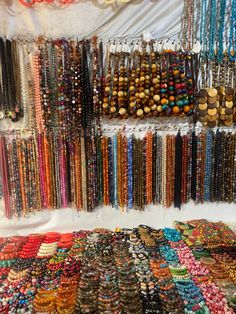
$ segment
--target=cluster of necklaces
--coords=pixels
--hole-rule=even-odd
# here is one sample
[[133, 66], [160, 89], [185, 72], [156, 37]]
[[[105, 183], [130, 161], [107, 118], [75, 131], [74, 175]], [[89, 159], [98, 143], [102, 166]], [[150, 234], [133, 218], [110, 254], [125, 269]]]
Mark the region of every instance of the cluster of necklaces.
[[179, 208], [193, 199], [196, 203], [211, 202], [224, 202], [231, 203], [236, 201], [235, 177], [236, 173], [235, 155], [236, 149], [236, 132], [224, 131], [204, 131], [189, 129], [183, 133], [170, 132], [148, 131], [139, 127], [139, 132], [126, 130], [111, 134], [105, 130], [103, 136], [80, 136], [72, 141], [55, 134], [33, 134], [27, 137], [19, 134], [14, 134], [0, 137], [0, 144], [3, 191], [5, 206], [5, 214], [7, 218], [24, 216], [36, 210], [69, 207], [91, 211], [98, 205], [110, 205], [123, 211], [133, 208], [141, 211], [148, 205], [163, 205], [168, 208], [173, 205]]
[[[236, 37], [236, 1], [221, 0], [217, 2], [216, 0], [202, 0], [200, 6], [200, 43], [201, 47], [200, 58], [200, 64], [201, 80], [200, 84], [202, 89], [198, 95], [199, 99], [198, 112], [199, 121], [210, 127], [214, 127], [217, 125], [231, 126], [235, 120], [236, 111], [235, 110], [235, 87], [236, 71], [235, 73], [236, 49], [235, 39]], [[209, 36], [205, 36], [208, 34], [209, 29]]]
[[0, 39], [1, 70], [0, 93], [1, 100], [0, 117], [10, 118], [13, 122], [17, 122], [21, 116], [23, 118], [21, 129], [35, 130], [39, 133], [45, 132], [49, 132], [56, 129], [61, 134], [68, 137], [80, 133], [81, 128], [86, 129], [90, 132], [91, 126], [100, 110], [99, 99], [101, 84], [100, 72], [102, 60], [102, 45], [98, 44], [96, 36], [92, 40], [74, 41], [68, 41], [63, 39], [53, 40], [47, 40], [38, 37], [37, 42], [21, 39], [12, 41]]
[[103, 180], [103, 204], [106, 205], [110, 204], [115, 207], [120, 207], [121, 209], [132, 208], [142, 210], [146, 205], [155, 204], [153, 205], [161, 204], [167, 207], [173, 205], [178, 208], [192, 199], [197, 203], [222, 201], [230, 203], [235, 201], [236, 197], [235, 190], [235, 179], [236, 171], [235, 158], [236, 140], [235, 133], [218, 131], [215, 133], [211, 131], [195, 133], [192, 129], [182, 134], [170, 132], [165, 134], [153, 131], [143, 132], [143, 137], [139, 129], [139, 137], [127, 131], [110, 136], [102, 136], [101, 145]]
[[148, 45], [146, 42], [134, 45], [128, 45], [127, 43], [113, 51], [113, 46], [111, 44], [105, 81], [105, 86], [103, 102], [103, 113], [110, 118], [127, 118], [130, 116], [134, 118], [154, 117], [176, 115], [192, 115], [194, 107], [194, 83], [196, 80], [194, 69], [197, 62], [197, 55], [192, 53], [186, 52], [168, 50], [158, 51], [158, 44], [152, 40]]
[[214, 127], [220, 125], [230, 127], [232, 126], [235, 119], [235, 114], [236, 114], [235, 110], [234, 105], [235, 100], [234, 89], [230, 87], [218, 87], [217, 89], [213, 88], [209, 89], [201, 89], [198, 95], [198, 108], [197, 106], [199, 116], [199, 120], [202, 124], [210, 127]]
[[99, 177], [98, 172], [97, 151], [96, 147], [99, 140], [95, 137], [78, 137], [73, 141], [69, 141], [58, 135], [54, 134], [47, 136], [44, 134], [35, 134], [25, 137], [14, 135], [11, 139], [1, 136], [1, 150], [2, 186], [5, 205], [5, 213], [7, 217], [18, 216], [24, 215], [30, 212], [44, 208], [50, 209], [55, 208], [65, 208], [70, 206], [90, 211], [99, 203], [99, 194], [100, 186], [98, 181]]
[[[191, 221], [187, 223], [176, 222], [176, 229], [165, 228], [156, 230], [145, 225], [132, 229], [118, 229], [114, 232], [104, 229], [96, 229], [92, 231], [79, 231], [71, 233], [66, 233], [49, 232], [45, 234], [31, 234], [27, 236], [17, 236], [0, 239], [0, 288], [1, 292], [0, 307], [1, 313], [62, 313], [124, 313], [131, 314], [154, 313], [204, 314], [217, 313], [234, 314], [236, 303], [234, 292], [236, 280], [235, 247], [236, 237], [230, 228], [222, 223], [212, 223], [205, 221]], [[191, 230], [191, 237], [198, 241], [188, 246], [184, 240]], [[212, 234], [208, 241], [208, 232]]]

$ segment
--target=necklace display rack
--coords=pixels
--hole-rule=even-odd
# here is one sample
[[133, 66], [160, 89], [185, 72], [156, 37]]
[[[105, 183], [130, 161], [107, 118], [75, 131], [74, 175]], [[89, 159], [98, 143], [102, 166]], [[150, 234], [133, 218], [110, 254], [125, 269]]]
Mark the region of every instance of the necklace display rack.
[[173, 204], [177, 209], [192, 200], [196, 203], [215, 202], [235, 202], [236, 198], [235, 182], [236, 168], [235, 159], [236, 145], [235, 128], [228, 127], [211, 130], [206, 130], [199, 125], [191, 126], [187, 123], [157, 125], [148, 123], [147, 124], [132, 126], [102, 126], [101, 135], [79, 136], [72, 140], [57, 133], [44, 134], [16, 132], [5, 133], [1, 134], [1, 164], [2, 184], [5, 206], [5, 215], [9, 218], [14, 216], [18, 217], [23, 216], [40, 209], [63, 208], [70, 206], [79, 210], [91, 211], [99, 205], [109, 205], [122, 211], [130, 209], [144, 210], [146, 206], [159, 204], [169, 208]]
[[[195, 39], [193, 10], [195, 2], [189, 1], [184, 14], [193, 15], [183, 21], [183, 40], [171, 39], [153, 40], [118, 38], [108, 41], [105, 46], [96, 37], [81, 40], [77, 39], [15, 38], [11, 41], [3, 37], [0, 41], [1, 75], [0, 90], [1, 100], [1, 176], [4, 183], [2, 187], [7, 217], [26, 215], [30, 212], [44, 208], [58, 208], [71, 206], [91, 212], [97, 205], [111, 205], [124, 211], [129, 208], [144, 209], [146, 205], [159, 204], [169, 207], [173, 204], [179, 208], [191, 199], [196, 202], [225, 201], [230, 203], [235, 201], [235, 160], [235, 133], [233, 127], [235, 119], [235, 82], [234, 61], [225, 54], [218, 60], [211, 56], [212, 46], [206, 48], [211, 52], [200, 51], [198, 43]], [[203, 32], [206, 23], [203, 19], [200, 36], [201, 47], [205, 47]], [[203, 129], [195, 124], [198, 120], [205, 126], [213, 127], [213, 131]], [[219, 176], [222, 170], [227, 172], [227, 176]], [[14, 132], [8, 132], [10, 126]]]

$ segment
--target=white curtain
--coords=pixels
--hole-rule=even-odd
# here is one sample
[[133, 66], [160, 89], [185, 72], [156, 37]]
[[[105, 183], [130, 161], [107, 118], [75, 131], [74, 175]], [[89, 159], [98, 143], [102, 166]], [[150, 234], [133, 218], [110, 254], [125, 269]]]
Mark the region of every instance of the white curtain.
[[40, 4], [37, 5], [33, 8], [26, 8], [19, 3], [18, 0], [0, 0], [0, 34], [10, 37], [19, 34], [23, 34], [42, 35], [56, 37], [80, 37], [90, 36], [96, 34], [100, 37], [106, 39], [116, 37], [138, 37], [142, 32], [147, 30], [151, 32], [154, 38], [166, 38], [176, 36], [179, 34], [181, 27], [181, 15], [183, 8], [183, 0], [133, 0], [126, 4], [119, 4], [109, 5], [103, 4], [104, 0], [96, 1], [84, 1], [68, 5], [62, 8]]

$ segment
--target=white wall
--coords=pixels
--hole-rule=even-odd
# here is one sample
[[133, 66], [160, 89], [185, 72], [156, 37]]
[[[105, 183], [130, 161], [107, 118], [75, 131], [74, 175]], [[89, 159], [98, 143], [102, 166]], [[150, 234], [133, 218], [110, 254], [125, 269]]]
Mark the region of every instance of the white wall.
[[17, 234], [23, 235], [33, 232], [37, 232], [56, 231], [65, 232], [82, 229], [92, 229], [98, 227], [103, 227], [111, 229], [115, 229], [117, 227], [134, 227], [140, 224], [146, 224], [156, 228], [163, 227], [172, 227], [174, 219], [182, 221], [192, 219], [198, 219], [205, 218], [214, 221], [222, 221], [232, 225], [236, 223], [236, 204], [220, 204], [212, 203], [200, 205], [194, 205], [193, 203], [189, 203], [182, 208], [181, 210], [172, 208], [164, 208], [160, 206], [148, 206], [144, 212], [131, 210], [126, 213], [122, 213], [121, 211], [108, 207], [100, 208], [91, 213], [83, 212], [78, 212], [72, 209], [62, 209], [53, 211], [47, 210], [40, 211], [25, 218], [9, 220], [5, 218], [0, 218], [0, 236], [7, 236]]

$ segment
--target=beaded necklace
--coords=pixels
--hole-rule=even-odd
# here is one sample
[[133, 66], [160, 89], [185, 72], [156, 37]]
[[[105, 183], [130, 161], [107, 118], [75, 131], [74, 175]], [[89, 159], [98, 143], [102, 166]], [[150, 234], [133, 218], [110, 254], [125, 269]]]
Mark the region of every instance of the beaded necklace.
[[155, 205], [156, 201], [157, 192], [156, 185], [156, 178], [157, 176], [156, 169], [157, 155], [156, 157], [157, 150], [156, 148], [157, 144], [157, 134], [155, 133], [153, 134], [152, 149], [152, 201]]
[[113, 157], [114, 173], [114, 205], [116, 209], [118, 206], [118, 197], [117, 192], [118, 186], [117, 169], [117, 156], [118, 156], [117, 152], [117, 148], [118, 142], [117, 135], [114, 135], [113, 138]]
[[208, 58], [212, 61], [215, 55], [214, 51], [215, 47], [215, 43], [216, 23], [216, 15], [217, 13], [216, 0], [211, 0], [210, 3], [210, 18], [209, 41]]
[[207, 25], [206, 21], [207, 13], [207, 0], [202, 0], [201, 3], [201, 12], [200, 29], [200, 43], [202, 47], [201, 53], [202, 57], [206, 57], [207, 47], [207, 43], [205, 33], [206, 35], [206, 29]]
[[191, 168], [191, 198], [194, 200], [196, 200], [196, 182], [197, 166], [197, 137], [195, 134], [195, 132], [193, 132], [192, 135], [192, 151]]
[[132, 137], [129, 137], [128, 142], [128, 208], [132, 208], [133, 206], [133, 165], [132, 161], [133, 147], [133, 141]]
[[182, 144], [183, 146], [182, 138], [179, 132], [178, 133], [175, 139], [176, 143], [175, 144], [176, 148], [175, 159], [175, 179], [174, 186], [175, 184], [174, 193], [174, 206], [178, 208], [182, 207], [181, 206], [181, 199], [182, 179], [182, 148], [183, 150]]
[[113, 161], [112, 148], [112, 144], [110, 136], [108, 139], [108, 167], [109, 185], [109, 196], [110, 202], [113, 206], [114, 204], [114, 189], [113, 185], [114, 181], [113, 174]]
[[212, 132], [207, 132], [206, 137], [206, 152], [205, 163], [205, 167], [204, 186], [204, 201], [210, 201], [210, 178], [212, 163], [211, 165], [212, 155]]
[[156, 170], [155, 172], [157, 173], [156, 178], [156, 188], [157, 194], [156, 201], [159, 205], [161, 203], [162, 197], [162, 185], [163, 171], [162, 173], [163, 166], [163, 162], [164, 162], [162, 158], [163, 155], [162, 150], [163, 146], [162, 144], [163, 140], [161, 136], [157, 136], [156, 155], [157, 155], [156, 162]]
[[218, 46], [216, 59], [219, 64], [222, 60], [224, 55], [223, 52], [223, 40], [224, 28], [225, 22], [226, 4], [226, 0], [221, 0], [220, 3], [220, 9], [219, 16], [220, 14], [219, 21], [218, 38]]
[[236, 0], [232, 0], [232, 4], [231, 5], [232, 7], [230, 19], [230, 27], [229, 42], [228, 53], [228, 57], [230, 61], [235, 61], [236, 59]]

